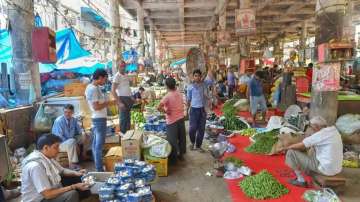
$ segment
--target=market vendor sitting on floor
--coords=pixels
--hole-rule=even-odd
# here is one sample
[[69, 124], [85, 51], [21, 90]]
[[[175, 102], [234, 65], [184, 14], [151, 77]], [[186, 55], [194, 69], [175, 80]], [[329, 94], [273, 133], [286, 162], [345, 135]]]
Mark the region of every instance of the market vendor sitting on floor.
[[[286, 163], [289, 167], [293, 169], [296, 175], [296, 179], [293, 179], [288, 182], [294, 185], [297, 186], [307, 187], [307, 183], [301, 173], [301, 172], [305, 172], [307, 174], [316, 173], [328, 176], [333, 176], [341, 172], [342, 168], [343, 154], [343, 146], [341, 136], [335, 126], [327, 126], [327, 123], [325, 119], [319, 116], [313, 117], [310, 121], [310, 127], [315, 131], [312, 135], [306, 138], [301, 142], [289, 146], [284, 150], [287, 150], [286, 157]], [[308, 155], [299, 150], [304, 150], [313, 147], [315, 151], [315, 153], [311, 155]]]
[[35, 150], [24, 159], [22, 163], [22, 174], [21, 179], [22, 183], [21, 187], [22, 197], [22, 201], [27, 202], [78, 202], [80, 198], [84, 198], [90, 195], [89, 189], [89, 185], [85, 183], [81, 183], [81, 178], [86, 172], [86, 170], [80, 170], [79, 172], [64, 168], [58, 163], [55, 159], [58, 154], [61, 140], [60, 137], [50, 134], [45, 134], [40, 137], [37, 142], [37, 150]]
[[74, 111], [74, 106], [70, 104], [66, 104], [64, 108], [64, 114], [55, 120], [52, 129], [52, 134], [56, 135], [61, 139], [60, 150], [62, 152], [67, 152], [69, 161], [70, 169], [77, 169], [79, 168], [78, 164], [79, 160], [80, 147], [82, 146], [83, 150], [82, 151], [82, 157], [86, 159], [86, 152], [88, 151], [90, 143], [90, 138], [86, 136], [85, 132], [80, 126], [77, 119], [73, 117]]

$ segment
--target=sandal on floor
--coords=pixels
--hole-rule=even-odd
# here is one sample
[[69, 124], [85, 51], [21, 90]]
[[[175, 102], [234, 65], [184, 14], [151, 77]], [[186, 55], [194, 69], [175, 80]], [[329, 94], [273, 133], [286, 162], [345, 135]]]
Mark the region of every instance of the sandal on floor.
[[287, 181], [289, 182], [289, 183], [295, 186], [307, 188], [305, 187], [308, 187], [308, 185], [306, 181], [305, 182], [301, 182], [296, 179], [291, 179]]

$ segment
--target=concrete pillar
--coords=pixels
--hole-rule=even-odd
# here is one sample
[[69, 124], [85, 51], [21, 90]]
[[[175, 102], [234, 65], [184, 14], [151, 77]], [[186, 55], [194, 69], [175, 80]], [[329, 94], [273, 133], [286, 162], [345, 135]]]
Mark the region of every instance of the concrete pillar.
[[[345, 4], [345, 0], [326, 0], [328, 1], [321, 0], [321, 2], [317, 1], [317, 5], [316, 22], [318, 29], [316, 30], [315, 43], [317, 47], [320, 44], [329, 42], [332, 39], [341, 39], [342, 31], [343, 31], [345, 7], [343, 6], [333, 6], [339, 4]], [[337, 118], [338, 104], [337, 96], [339, 92], [335, 91], [319, 91], [312, 90], [311, 95], [311, 107], [310, 116], [313, 117], [319, 115], [326, 119], [329, 124], [334, 124]]]
[[150, 55], [153, 62], [154, 63], [156, 59], [155, 58], [155, 32], [154, 27], [151, 27], [150, 32]]
[[14, 71], [15, 81], [16, 95], [19, 100], [19, 104], [26, 105], [32, 103], [34, 99], [39, 100], [41, 99], [41, 93], [40, 76], [38, 63], [34, 62], [32, 58], [32, 32], [34, 28], [34, 4], [33, 0], [13, 0], [11, 4], [9, 4], [8, 15], [11, 27], [11, 39], [13, 51], [13, 60], [12, 60]]
[[306, 48], [307, 32], [307, 21], [305, 20], [302, 24], [301, 36], [300, 41], [300, 47], [301, 47], [300, 49], [302, 56], [299, 61], [301, 67], [302, 66], [306, 66], [306, 61], [305, 52]]
[[145, 50], [144, 44], [145, 46], [144, 28], [144, 16], [143, 9], [140, 5], [137, 9], [137, 14], [138, 30], [139, 40], [140, 38], [139, 54], [140, 56], [144, 56], [145, 51], [144, 48]]
[[112, 72], [114, 75], [117, 71], [117, 68], [120, 63], [122, 57], [121, 56], [121, 38], [120, 21], [119, 4], [119, 0], [110, 0], [110, 5], [111, 25], [111, 33], [112, 31], [111, 38], [111, 47], [112, 67]]
[[[245, 58], [249, 56], [250, 51], [250, 47], [248, 43], [247, 37], [241, 36], [239, 38], [239, 43], [240, 57], [245, 57]], [[245, 9], [250, 8], [251, 4], [250, 0], [239, 0], [238, 4], [240, 9]]]

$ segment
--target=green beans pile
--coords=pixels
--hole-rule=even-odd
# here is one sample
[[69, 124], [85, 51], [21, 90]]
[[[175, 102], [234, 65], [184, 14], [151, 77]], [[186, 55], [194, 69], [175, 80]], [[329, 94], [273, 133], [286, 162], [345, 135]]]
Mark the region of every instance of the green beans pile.
[[284, 195], [288, 193], [289, 191], [286, 187], [278, 182], [270, 173], [265, 170], [264, 170], [259, 173], [253, 176], [251, 176], [247, 177], [239, 183], [239, 185], [247, 197], [251, 198], [256, 199], [272, 199], [279, 198]]
[[231, 156], [228, 157], [227, 156], [224, 160], [225, 165], [227, 163], [232, 163], [235, 165], [233, 166], [240, 167], [243, 165], [243, 161], [235, 157]]
[[251, 153], [263, 154], [267, 154], [271, 152], [273, 146], [278, 140], [277, 133], [275, 132], [279, 130], [274, 130], [272, 131], [256, 135], [255, 138], [255, 142], [249, 146], [245, 148], [245, 151]]

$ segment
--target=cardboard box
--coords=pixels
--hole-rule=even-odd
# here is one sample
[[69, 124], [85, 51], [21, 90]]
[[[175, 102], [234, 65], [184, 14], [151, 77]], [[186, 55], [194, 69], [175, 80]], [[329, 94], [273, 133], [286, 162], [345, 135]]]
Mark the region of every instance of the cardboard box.
[[80, 83], [72, 83], [64, 86], [64, 93], [65, 97], [69, 97], [84, 96], [87, 85], [88, 84]]
[[140, 160], [141, 158], [141, 147], [143, 131], [139, 130], [129, 130], [131, 131], [127, 131], [125, 135], [122, 137], [121, 138], [121, 143], [123, 154], [123, 158], [126, 159], [131, 159]]
[[104, 164], [107, 172], [108, 171], [114, 171], [114, 167], [115, 163], [120, 162], [122, 162], [123, 158], [122, 152], [122, 148], [121, 146], [111, 147], [110, 149], [107, 153], [104, 158]]

